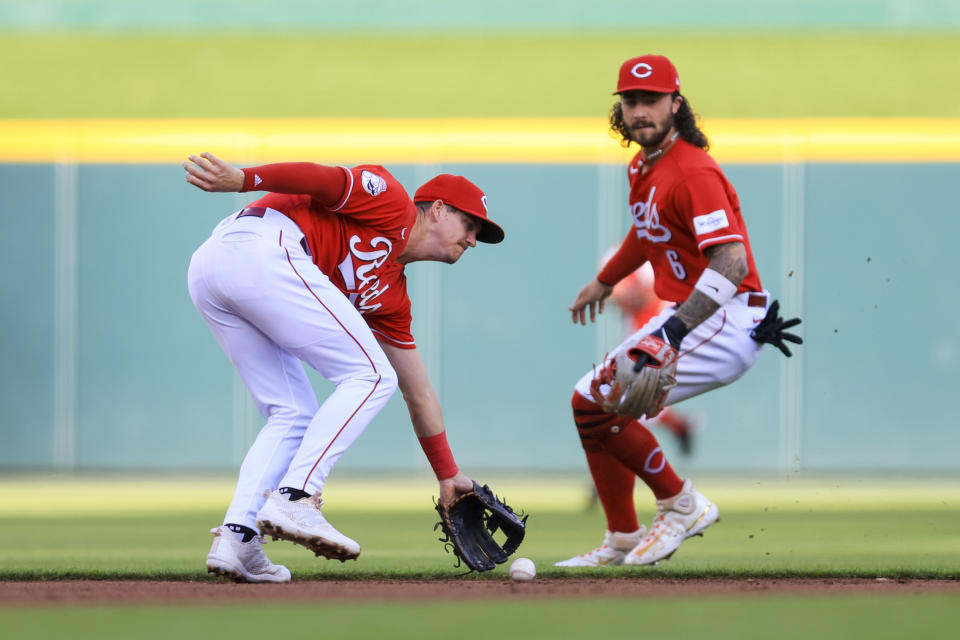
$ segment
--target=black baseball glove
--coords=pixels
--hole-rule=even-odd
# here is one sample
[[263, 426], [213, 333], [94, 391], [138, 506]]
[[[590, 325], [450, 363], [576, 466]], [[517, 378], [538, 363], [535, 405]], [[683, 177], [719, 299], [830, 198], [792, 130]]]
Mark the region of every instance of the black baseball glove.
[[[519, 517], [512, 508], [497, 498], [487, 485], [481, 486], [475, 482], [473, 490], [462, 494], [447, 509], [438, 501], [435, 507], [442, 520], [435, 525], [434, 530], [440, 527], [446, 536], [440, 540], [448, 551], [452, 550], [458, 559], [457, 567], [461, 562], [474, 571], [487, 571], [504, 562], [517, 548], [524, 538], [527, 516]], [[493, 536], [499, 529], [505, 537], [505, 541], [500, 545]]]
[[790, 349], [784, 344], [784, 340], [798, 344], [803, 344], [802, 338], [794, 334], [783, 331], [801, 323], [801, 318], [793, 318], [789, 320], [783, 320], [779, 315], [779, 303], [776, 299], [771, 304], [764, 319], [751, 331], [751, 337], [760, 344], [768, 343], [777, 347], [782, 353], [788, 357], [792, 356]]

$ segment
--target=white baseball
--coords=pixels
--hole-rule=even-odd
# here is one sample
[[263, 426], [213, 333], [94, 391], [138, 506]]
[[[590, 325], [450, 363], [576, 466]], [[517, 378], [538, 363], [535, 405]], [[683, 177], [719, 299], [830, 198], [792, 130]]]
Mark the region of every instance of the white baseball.
[[513, 580], [522, 581], [528, 581], [533, 579], [536, 574], [536, 567], [532, 560], [528, 558], [518, 558], [511, 563], [509, 570], [509, 575]]

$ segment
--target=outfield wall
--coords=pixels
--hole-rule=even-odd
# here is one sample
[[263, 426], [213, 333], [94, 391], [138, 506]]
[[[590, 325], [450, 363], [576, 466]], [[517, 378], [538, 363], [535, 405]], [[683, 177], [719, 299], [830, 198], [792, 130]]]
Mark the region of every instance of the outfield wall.
[[[0, 468], [226, 469], [235, 467], [260, 425], [260, 417], [188, 298], [185, 275], [191, 253], [220, 218], [252, 198], [243, 194], [206, 194], [186, 185], [177, 162], [118, 164], [79, 162], [65, 154], [63, 161], [0, 163], [3, 233], [0, 237], [0, 302]], [[705, 421], [693, 458], [676, 460], [683, 471], [960, 470], [957, 405], [948, 398], [960, 381], [960, 302], [954, 285], [939, 273], [960, 228], [951, 188], [960, 181], [960, 160], [898, 163], [820, 161], [734, 162], [717, 154], [740, 194], [761, 275], [788, 315], [801, 314], [806, 343], [791, 360], [768, 347], [755, 367], [736, 384], [683, 405]], [[453, 447], [463, 468], [585, 469], [567, 404], [574, 381], [619, 340], [619, 321], [614, 315], [589, 328], [572, 325], [566, 308], [594, 271], [598, 256], [626, 232], [626, 176], [621, 163], [390, 162], [389, 166], [408, 190], [440, 171], [468, 174], [488, 191], [493, 217], [507, 229], [506, 243], [473, 249], [455, 266], [419, 262], [408, 269], [418, 343], [442, 401]], [[347, 469], [426, 470], [401, 399], [397, 396], [340, 464]], [[664, 448], [675, 452], [674, 442], [661, 433]]]
[[768, 2], [752, 0], [674, 0], [669, 3], [651, 0], [527, 0], [482, 0], [471, 2], [452, 2], [448, 0], [273, 0], [267, 8], [260, 0], [171, 0], [161, 3], [112, 0], [4, 0], [0, 5], [0, 29], [80, 29], [115, 30], [161, 29], [210, 31], [228, 29], [338, 31], [401, 30], [412, 31], [467, 30], [606, 30], [691, 29], [716, 30], [875, 29], [947, 29], [960, 27], [960, 6], [953, 0], [783, 0]]

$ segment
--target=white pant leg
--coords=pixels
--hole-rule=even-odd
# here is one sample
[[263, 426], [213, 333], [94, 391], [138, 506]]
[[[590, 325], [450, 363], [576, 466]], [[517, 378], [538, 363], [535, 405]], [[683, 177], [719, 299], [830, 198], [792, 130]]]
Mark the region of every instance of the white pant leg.
[[[750, 331], [765, 316], [766, 308], [746, 306], [747, 294], [741, 294], [735, 297], [687, 335], [682, 342], [677, 364], [677, 385], [667, 395], [665, 407], [730, 383], [742, 376], [756, 361], [762, 346], [750, 337]], [[623, 350], [633, 347], [641, 338], [660, 326], [674, 313], [675, 309], [670, 307], [654, 317], [642, 328], [619, 344], [609, 355], [609, 359], [613, 359]], [[577, 381], [576, 390], [586, 398], [590, 398], [590, 384], [599, 368], [588, 372]], [[603, 386], [600, 391], [607, 392], [609, 387]]]
[[284, 249], [289, 258], [282, 270], [286, 313], [279, 317], [273, 308], [266, 308], [261, 304], [254, 305], [248, 316], [292, 354], [312, 367], [337, 386], [314, 415], [301, 444], [279, 486], [292, 486], [312, 493], [321, 490], [334, 465], [362, 433], [371, 420], [380, 412], [397, 388], [397, 376], [381, 347], [356, 308], [329, 280], [302, 250]]
[[300, 362], [240, 317], [201, 302], [197, 305], [205, 319], [250, 392], [260, 412], [268, 420], [243, 458], [232, 501], [222, 522], [243, 524], [256, 530], [255, 518], [265, 499], [265, 492], [274, 490], [287, 470], [317, 409], [316, 396]]
[[[292, 485], [311, 492], [319, 490], [337, 459], [356, 439], [396, 389], [396, 375], [360, 314], [309, 258], [298, 243], [302, 235], [292, 221], [276, 212], [262, 218], [229, 216], [194, 255], [188, 276], [192, 298], [243, 380], [268, 423], [245, 457], [229, 518], [244, 514], [243, 520], [229, 520], [246, 524], [263, 503], [263, 490]], [[305, 361], [337, 385], [335, 390], [318, 411], [315, 395], [298, 359]]]

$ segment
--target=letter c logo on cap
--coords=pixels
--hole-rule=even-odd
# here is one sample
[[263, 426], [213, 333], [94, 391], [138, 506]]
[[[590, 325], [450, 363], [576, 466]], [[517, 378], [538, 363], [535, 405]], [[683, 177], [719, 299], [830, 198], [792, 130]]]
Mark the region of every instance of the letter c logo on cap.
[[644, 78], [649, 77], [652, 73], [653, 69], [649, 64], [645, 63], [637, 63], [631, 70], [631, 74], [638, 78]]

